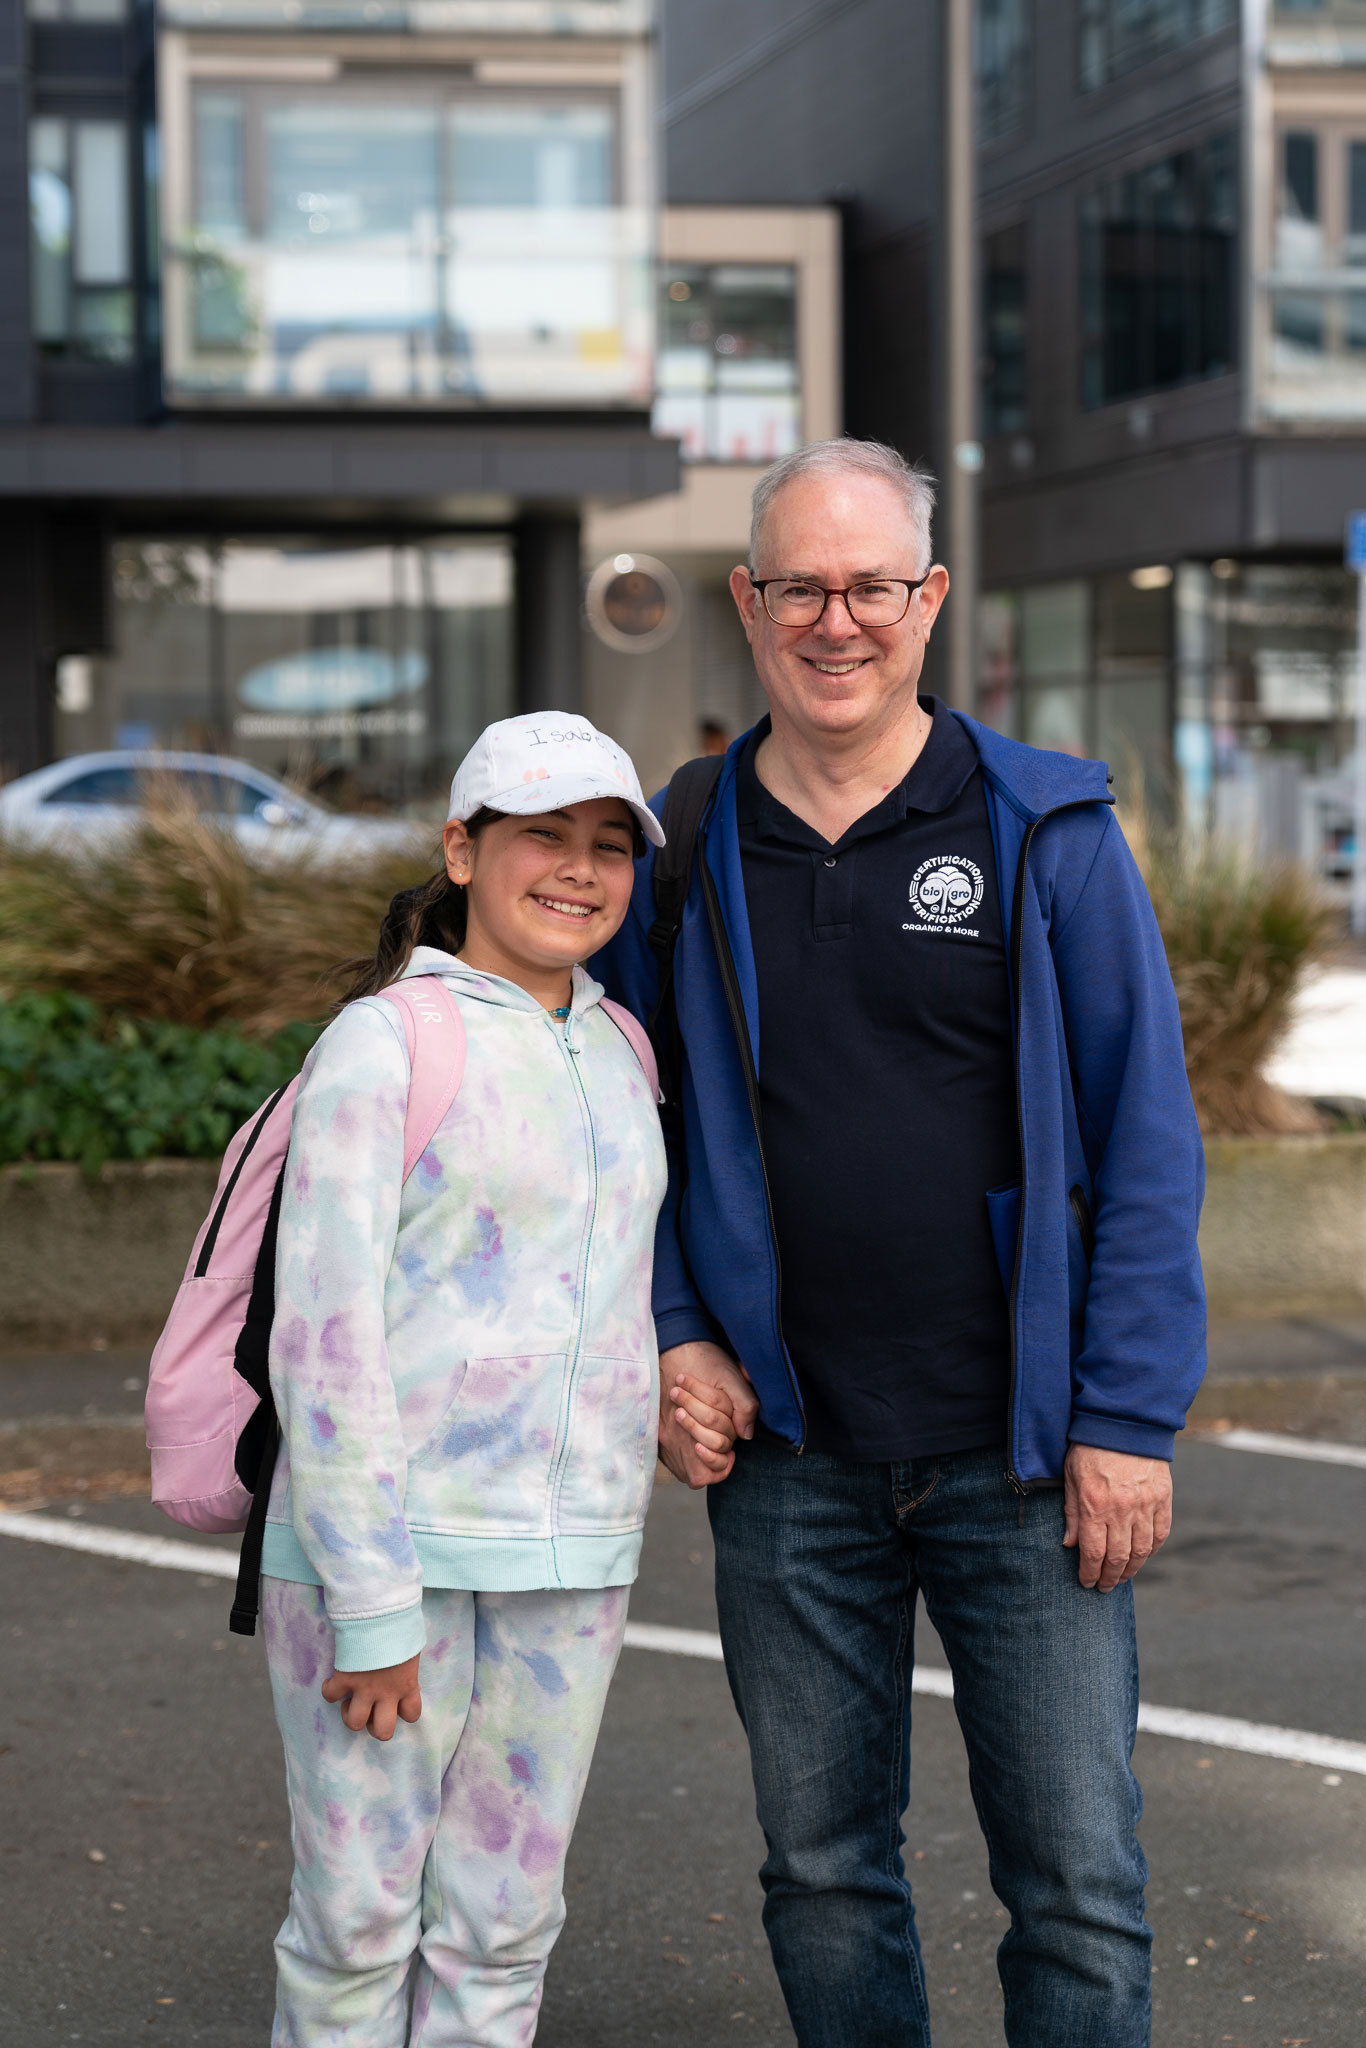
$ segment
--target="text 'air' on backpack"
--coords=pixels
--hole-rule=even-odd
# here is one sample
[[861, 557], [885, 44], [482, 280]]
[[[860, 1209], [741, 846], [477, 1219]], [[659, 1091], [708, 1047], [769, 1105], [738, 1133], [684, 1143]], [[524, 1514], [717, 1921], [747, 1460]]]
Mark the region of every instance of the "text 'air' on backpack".
[[[245, 1531], [230, 1627], [237, 1633], [254, 1634], [265, 1518], [279, 1437], [267, 1366], [274, 1310], [276, 1241], [285, 1162], [298, 1077], [269, 1099], [233, 1138], [225, 1154], [212, 1206], [193, 1246], [182, 1284], [151, 1360], [145, 1412], [154, 1504], [182, 1525], [211, 1534]], [[403, 1176], [406, 1181], [456, 1099], [465, 1065], [465, 1031], [458, 1007], [438, 977], [421, 975], [381, 991], [402, 1019], [411, 1066], [405, 1122]], [[629, 1013], [606, 1001], [601, 1005], [626, 1036], [657, 1093], [654, 1058], [645, 1033]]]

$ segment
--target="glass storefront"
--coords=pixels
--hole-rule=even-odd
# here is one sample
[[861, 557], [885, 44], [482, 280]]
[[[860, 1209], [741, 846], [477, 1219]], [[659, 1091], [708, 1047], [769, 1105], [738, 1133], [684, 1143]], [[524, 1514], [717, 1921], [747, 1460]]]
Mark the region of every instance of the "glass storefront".
[[1197, 837], [1212, 833], [1258, 857], [1302, 860], [1336, 895], [1346, 888], [1352, 849], [1351, 763], [1357, 617], [1356, 578], [1339, 567], [1313, 564], [1253, 564], [1228, 559], [1208, 563], [1157, 564], [1118, 574], [990, 594], [981, 603], [979, 713], [992, 726], [1040, 746], [1108, 761], [1121, 802], [1141, 794], [1156, 817], [1173, 819]]
[[338, 546], [316, 539], [290, 537], [271, 540], [140, 539], [120, 541], [113, 550], [117, 653], [104, 659], [64, 663], [59, 674], [57, 735], [59, 755], [112, 747], [175, 747], [224, 752], [291, 778], [344, 808], [416, 805], [443, 792], [456, 764], [485, 724], [508, 713], [511, 703], [511, 547], [499, 537]]
[[1034, 745], [1079, 756], [1103, 758], [1110, 764], [1121, 799], [1142, 799], [1159, 815], [1167, 815], [1174, 799], [1170, 744], [1170, 569], [1140, 571], [991, 594], [982, 604], [980, 708], [985, 721]]

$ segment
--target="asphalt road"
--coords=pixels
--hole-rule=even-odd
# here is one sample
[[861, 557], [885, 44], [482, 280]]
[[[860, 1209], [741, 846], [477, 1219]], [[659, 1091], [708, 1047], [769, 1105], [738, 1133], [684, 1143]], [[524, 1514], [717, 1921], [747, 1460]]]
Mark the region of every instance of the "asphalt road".
[[[260, 1648], [227, 1633], [227, 1582], [0, 1539], [0, 1621], [7, 1715], [0, 1731], [0, 2043], [6, 2048], [146, 2042], [265, 2048], [272, 2001], [270, 1941], [284, 1910], [290, 1864], [281, 1768]], [[718, 2040], [792, 2042], [760, 1929], [755, 1871], [761, 1856], [743, 1741], [719, 1665], [629, 1648], [623, 1655], [569, 1868], [569, 1924], [551, 1963], [538, 2048], [712, 2048]], [[1366, 2038], [1366, 1779], [1144, 1735], [1138, 1747], [1155, 1948], [1156, 2048], [1363, 2048]], [[1358, 1566], [1366, 1508], [1366, 1471], [1241, 1454], [1191, 1440], [1177, 1454], [1177, 1533], [1139, 1585], [1145, 1700], [1366, 1739], [1366, 1595]], [[940, 2048], [997, 2048], [1002, 2038], [992, 1955], [1004, 1921], [990, 1892], [951, 1703], [917, 1696], [909, 1847]], [[632, 1618], [692, 1628], [713, 1628], [708, 1529], [702, 1500], [672, 1485], [657, 1490]], [[60, 1411], [114, 1432], [132, 1400], [127, 1361], [116, 1357], [11, 1375], [0, 1360], [0, 1412], [40, 1422]], [[143, 1500], [47, 1503], [90, 1523], [176, 1534]], [[922, 1659], [942, 1664], [938, 1641], [922, 1627]]]

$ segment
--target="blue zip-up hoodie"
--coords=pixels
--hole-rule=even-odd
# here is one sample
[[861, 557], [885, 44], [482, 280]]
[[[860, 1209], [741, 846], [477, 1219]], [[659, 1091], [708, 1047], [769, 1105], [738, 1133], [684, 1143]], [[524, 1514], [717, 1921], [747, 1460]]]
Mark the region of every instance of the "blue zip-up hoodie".
[[[1185, 1072], [1178, 1008], [1155, 916], [1113, 812], [1104, 764], [1026, 747], [956, 712], [981, 761], [1011, 973], [1023, 1187], [984, 1192], [1011, 1305], [1013, 1363], [1007, 1436], [1009, 1472], [1021, 1485], [1058, 1483], [1069, 1441], [1167, 1459], [1204, 1371], [1205, 1314], [1197, 1235], [1204, 1155]], [[747, 734], [731, 745], [705, 819], [675, 956], [675, 990], [683, 1050], [682, 1113], [669, 1132], [670, 1183], [657, 1234], [653, 1300], [659, 1349], [699, 1338], [722, 1342], [742, 1361], [758, 1393], [763, 1424], [798, 1448], [805, 1432], [800, 1392], [780, 1323], [780, 1278], [758, 1126], [759, 1007], [737, 829], [736, 763]], [[639, 865], [630, 915], [592, 971], [643, 1020], [652, 1013], [659, 975], [647, 938], [654, 914], [650, 858]], [[717, 957], [706, 897], [728, 940], [729, 961]], [[905, 1133], [906, 1156], [914, 1167], [914, 1132]]]

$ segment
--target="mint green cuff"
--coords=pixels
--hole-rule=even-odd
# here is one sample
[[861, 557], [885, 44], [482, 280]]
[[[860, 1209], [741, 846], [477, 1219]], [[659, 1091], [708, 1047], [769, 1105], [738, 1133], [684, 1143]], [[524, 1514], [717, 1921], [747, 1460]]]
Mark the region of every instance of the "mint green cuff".
[[426, 1647], [426, 1632], [420, 1598], [416, 1604], [389, 1614], [331, 1622], [335, 1633], [335, 1664], [338, 1671], [353, 1672], [380, 1670], [406, 1661]]

